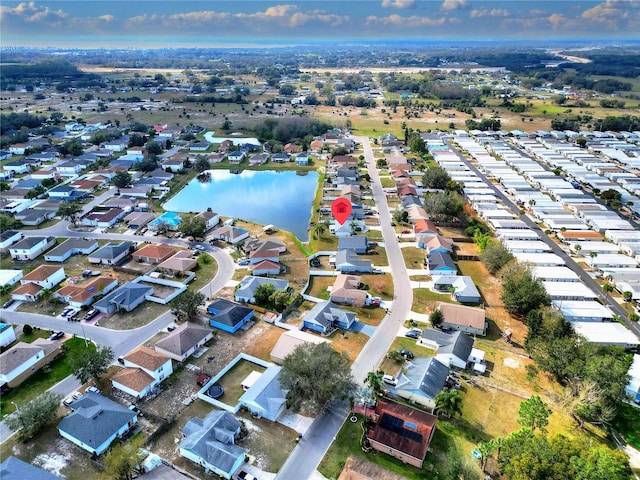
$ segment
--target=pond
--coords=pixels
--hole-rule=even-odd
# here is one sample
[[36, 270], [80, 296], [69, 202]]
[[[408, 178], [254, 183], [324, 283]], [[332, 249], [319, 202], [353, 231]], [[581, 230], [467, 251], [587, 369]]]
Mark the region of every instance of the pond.
[[251, 137], [247, 137], [235, 136], [232, 133], [231, 136], [221, 137], [220, 136], [216, 137], [214, 131], [209, 131], [204, 134], [205, 139], [210, 142], [219, 144], [226, 140], [232, 141], [234, 145], [240, 145], [248, 143], [255, 145], [261, 145], [261, 142], [257, 138]]
[[314, 172], [278, 171], [258, 171], [246, 170], [236, 173], [226, 170], [213, 170], [208, 172], [212, 179], [208, 182], [202, 182], [196, 178], [164, 205], [165, 210], [176, 212], [199, 212], [210, 208], [222, 216], [242, 219], [265, 225], [272, 224], [281, 229], [292, 232], [300, 241], [308, 241], [308, 225], [312, 211], [312, 205], [318, 183], [318, 174]]

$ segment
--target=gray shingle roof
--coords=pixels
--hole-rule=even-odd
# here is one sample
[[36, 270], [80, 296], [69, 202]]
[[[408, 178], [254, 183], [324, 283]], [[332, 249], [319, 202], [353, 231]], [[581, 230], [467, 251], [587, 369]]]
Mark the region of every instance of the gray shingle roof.
[[118, 243], [110, 242], [106, 244], [101, 248], [91, 254], [91, 258], [112, 259], [116, 258], [125, 251], [136, 245], [132, 242], [125, 242]]
[[428, 328], [423, 331], [423, 338], [434, 342], [439, 345], [438, 354], [445, 353], [451, 353], [466, 362], [470, 354], [473, 347], [474, 339], [468, 335], [459, 331], [448, 333], [433, 329]]
[[74, 412], [65, 418], [58, 424], [58, 429], [62, 431], [95, 449], [101, 445], [121, 428], [134, 418], [136, 414], [118, 403], [93, 392], [88, 392], [70, 405]]
[[178, 445], [182, 449], [192, 451], [208, 463], [228, 473], [239, 457], [245, 455], [246, 450], [234, 444], [234, 438], [240, 428], [240, 423], [231, 413], [223, 411], [212, 411], [203, 419], [195, 418], [188, 421], [182, 431], [186, 438]]
[[32, 480], [57, 480], [62, 478], [23, 461], [10, 455], [4, 462], [0, 463], [0, 478], [3, 480], [23, 480], [27, 479]]
[[434, 270], [445, 266], [456, 270], [456, 266], [449, 254], [440, 252], [433, 252], [427, 256], [427, 258], [430, 270]]
[[95, 306], [105, 308], [111, 304], [115, 304], [117, 308], [123, 307], [125, 308], [129, 308], [143, 297], [153, 291], [153, 287], [131, 282], [127, 282], [114, 291], [95, 303]]
[[331, 302], [319, 302], [305, 315], [304, 320], [309, 321], [313, 321], [320, 324], [326, 328], [331, 327], [335, 322], [340, 321], [348, 325], [355, 319], [356, 315], [355, 313], [339, 308], [337, 305]]

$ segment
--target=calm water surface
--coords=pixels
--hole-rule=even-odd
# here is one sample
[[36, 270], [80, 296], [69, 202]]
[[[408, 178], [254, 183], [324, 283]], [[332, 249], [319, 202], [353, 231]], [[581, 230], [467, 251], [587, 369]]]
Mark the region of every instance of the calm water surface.
[[317, 186], [318, 176], [317, 172], [305, 172], [307, 175], [299, 175], [294, 171], [260, 171], [244, 170], [236, 175], [226, 170], [211, 170], [211, 182], [202, 183], [197, 178], [193, 180], [181, 191], [164, 205], [165, 210], [180, 212], [200, 212], [210, 207], [222, 216], [245, 219], [264, 225], [272, 224], [281, 229], [290, 231], [301, 241], [308, 241], [308, 225], [311, 215], [312, 204]]

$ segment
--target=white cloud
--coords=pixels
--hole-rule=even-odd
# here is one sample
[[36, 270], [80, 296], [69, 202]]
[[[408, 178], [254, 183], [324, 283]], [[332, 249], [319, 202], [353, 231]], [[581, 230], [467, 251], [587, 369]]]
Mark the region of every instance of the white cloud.
[[468, 6], [467, 0], [444, 0], [442, 4], [440, 9], [443, 11], [452, 11], [466, 9]]
[[509, 17], [511, 13], [505, 9], [494, 8], [496, 9], [478, 8], [480, 9], [473, 9], [470, 13], [471, 18], [496, 17], [500, 18]]
[[365, 23], [369, 26], [376, 25], [399, 26], [413, 28], [427, 26], [440, 26], [447, 23], [447, 19], [443, 17], [435, 19], [429, 17], [413, 16], [405, 17], [397, 14], [393, 14], [385, 17], [368, 16]]
[[381, 6], [384, 8], [388, 8], [407, 9], [415, 7], [415, 0], [382, 0]]

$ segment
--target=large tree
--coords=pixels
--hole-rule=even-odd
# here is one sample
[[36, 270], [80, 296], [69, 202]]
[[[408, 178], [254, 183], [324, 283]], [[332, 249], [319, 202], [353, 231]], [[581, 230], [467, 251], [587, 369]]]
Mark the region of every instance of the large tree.
[[549, 422], [548, 417], [552, 412], [539, 396], [533, 396], [522, 402], [521, 402], [518, 413], [518, 423], [524, 427], [534, 430], [537, 428], [544, 432]]
[[540, 279], [535, 279], [529, 266], [514, 263], [507, 267], [502, 274], [503, 291], [501, 297], [505, 308], [510, 314], [521, 317], [526, 316], [528, 312], [544, 306], [550, 305], [551, 301]]
[[453, 191], [448, 191], [444, 192], [430, 193], [425, 196], [424, 207], [426, 211], [433, 219], [441, 221], [453, 221], [461, 218], [465, 202], [461, 195]]
[[205, 298], [203, 294], [197, 291], [190, 289], [185, 290], [185, 291], [170, 302], [171, 310], [178, 322], [182, 322], [197, 319], [199, 315], [198, 307], [205, 304]]
[[123, 188], [127, 188], [131, 184], [132, 178], [128, 172], [124, 170], [119, 170], [121, 171], [116, 172], [113, 178], [113, 183], [118, 189]]
[[459, 394], [459, 391], [455, 389], [443, 390], [436, 395], [435, 399], [437, 412], [442, 414], [447, 417], [451, 417], [462, 413], [462, 398]]
[[439, 189], [444, 190], [448, 182], [452, 180], [450, 176], [447, 171], [438, 166], [434, 166], [427, 169], [423, 176], [422, 182], [424, 188], [435, 189]]
[[6, 213], [0, 213], [0, 231], [4, 231], [21, 228], [22, 224], [21, 222], [11, 215]]
[[97, 383], [102, 375], [106, 372], [109, 366], [113, 362], [114, 356], [114, 351], [109, 347], [100, 347], [96, 349], [87, 348], [83, 350], [71, 357], [71, 368], [74, 374], [82, 384], [92, 380]]
[[303, 410], [312, 414], [319, 414], [327, 410], [329, 402], [333, 400], [344, 400], [353, 392], [355, 385], [351, 372], [348, 357], [344, 352], [340, 353], [336, 352], [329, 343], [324, 342], [319, 344], [303, 344], [296, 347], [293, 352], [284, 359], [280, 382], [284, 390], [288, 390], [287, 397], [287, 403], [292, 410], [297, 412]]
[[188, 237], [202, 237], [207, 229], [206, 221], [202, 217], [193, 215], [195, 216], [184, 217], [178, 226], [178, 230]]
[[62, 200], [58, 206], [57, 215], [66, 220], [68, 220], [75, 224], [77, 221], [78, 214], [82, 211], [82, 206], [77, 202]]
[[[479, 256], [480, 260], [491, 274], [495, 274], [514, 258], [512, 254], [500, 243], [489, 243]], [[485, 234], [477, 232], [480, 236]]]
[[56, 412], [60, 405], [61, 397], [53, 392], [47, 391], [39, 395], [25, 405], [18, 408], [15, 413], [6, 418], [7, 425], [13, 430], [18, 430], [19, 438], [23, 441], [30, 439], [43, 427], [53, 422], [57, 417]]
[[110, 447], [109, 451], [104, 460], [104, 471], [103, 478], [112, 480], [131, 480], [136, 472], [136, 468], [145, 459], [146, 453], [141, 448], [143, 445], [143, 440], [141, 436], [137, 436], [127, 443], [120, 441], [116, 442]]

